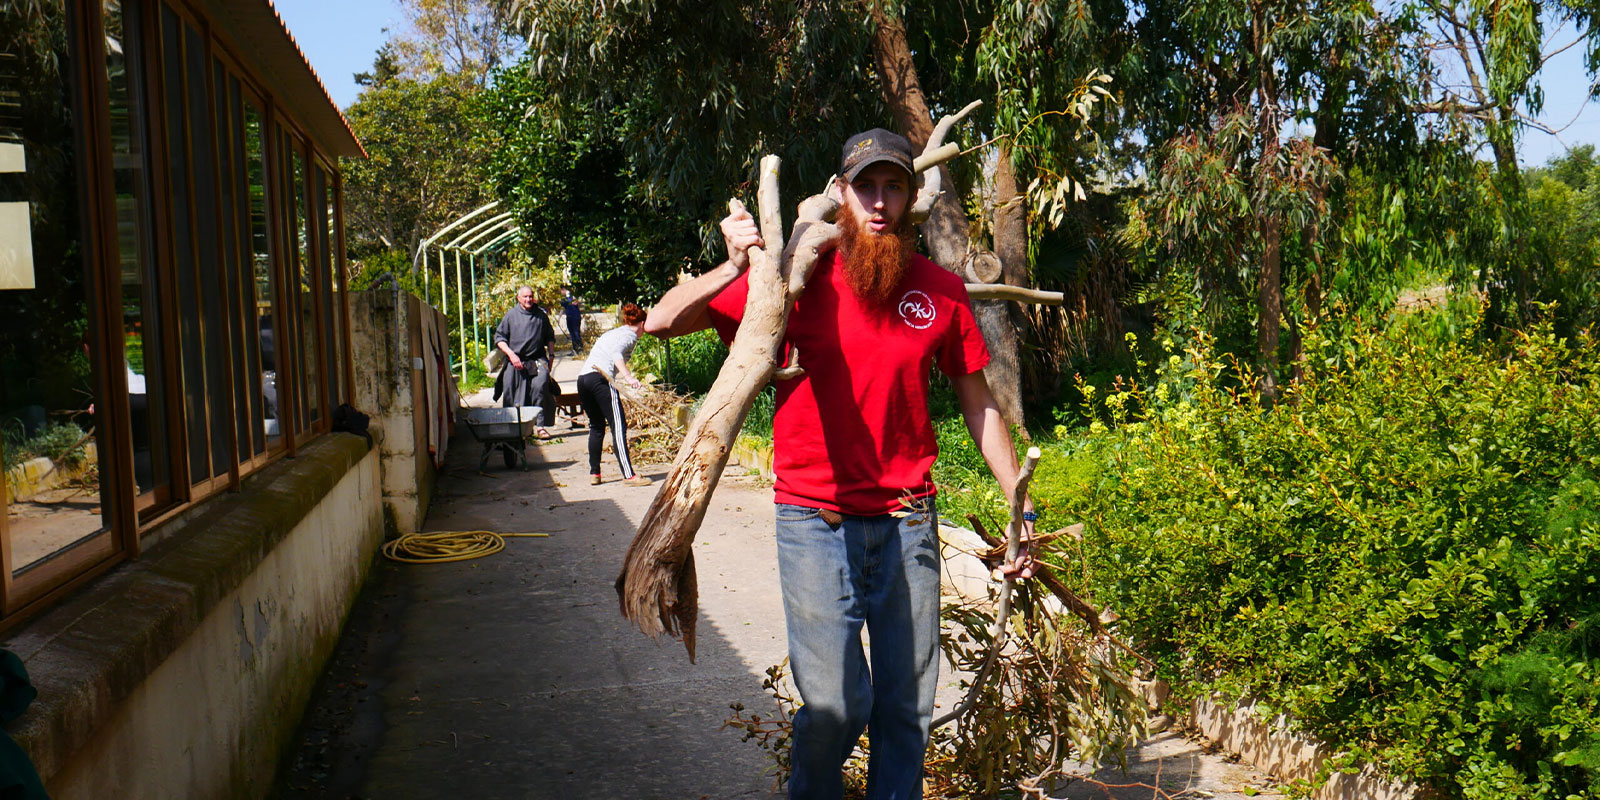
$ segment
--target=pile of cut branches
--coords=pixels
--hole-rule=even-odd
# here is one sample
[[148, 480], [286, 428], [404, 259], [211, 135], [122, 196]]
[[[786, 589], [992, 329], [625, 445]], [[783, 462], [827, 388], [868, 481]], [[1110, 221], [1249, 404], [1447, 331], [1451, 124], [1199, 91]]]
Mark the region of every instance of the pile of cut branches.
[[[617, 383], [628, 423], [628, 436], [631, 460], [643, 464], [659, 464], [671, 462], [681, 446], [685, 435], [685, 426], [679, 421], [687, 418], [687, 411], [693, 403], [693, 397], [678, 392], [666, 384], [651, 382], [646, 375], [646, 380], [639, 389]], [[609, 436], [606, 447], [610, 447]]]

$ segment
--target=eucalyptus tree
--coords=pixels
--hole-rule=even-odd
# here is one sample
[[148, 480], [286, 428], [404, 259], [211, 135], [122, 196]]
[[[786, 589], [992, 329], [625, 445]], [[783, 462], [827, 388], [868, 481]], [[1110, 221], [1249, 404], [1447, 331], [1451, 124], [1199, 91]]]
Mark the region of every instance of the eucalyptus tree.
[[1542, 269], [1554, 256], [1535, 252], [1542, 238], [1531, 226], [1524, 181], [1516, 154], [1517, 139], [1528, 129], [1550, 130], [1536, 119], [1545, 99], [1537, 76], [1548, 61], [1561, 51], [1583, 46], [1590, 75], [1600, 68], [1600, 29], [1595, 24], [1600, 5], [1590, 0], [1409, 0], [1397, 16], [1408, 25], [1411, 54], [1419, 74], [1420, 95], [1413, 109], [1422, 114], [1442, 116], [1448, 123], [1466, 127], [1481, 136], [1494, 160], [1494, 185], [1483, 194], [1497, 210], [1502, 233], [1493, 251], [1479, 261], [1478, 288], [1488, 292], [1491, 324], [1504, 324], [1527, 318], [1541, 294], [1553, 278]]
[[1272, 396], [1279, 378], [1283, 319], [1290, 323], [1289, 357], [1298, 357], [1299, 324], [1319, 316], [1331, 271], [1344, 267], [1335, 257], [1343, 245], [1339, 227], [1350, 210], [1341, 175], [1395, 171], [1420, 145], [1415, 116], [1408, 107], [1413, 79], [1401, 57], [1403, 28], [1364, 0], [1201, 0], [1182, 3], [1147, 3], [1135, 25], [1141, 48], [1145, 111], [1138, 121], [1146, 138], [1158, 146], [1151, 163], [1149, 195], [1133, 207], [1128, 239], [1166, 259], [1168, 296], [1180, 302], [1193, 296], [1200, 321], [1217, 325], [1238, 308], [1252, 307], [1256, 357], [1263, 395]]
[[[988, 177], [972, 165], [947, 176], [947, 194], [921, 232], [935, 261], [970, 278], [973, 266], [998, 262], [1007, 281], [1026, 284], [1030, 231], [1027, 200], [1016, 189], [1049, 168], [1051, 190], [1069, 173], [1080, 178], [1094, 171], [1080, 164], [1087, 151], [1067, 148], [1084, 126], [1083, 119], [1040, 114], [1065, 111], [1070, 87], [1081, 87], [1103, 55], [1129, 11], [1120, 0], [1078, 0], [1039, 4], [979, 3], [900, 4], [889, 0], [858, 0], [833, 4], [770, 1], [698, 3], [651, 1], [594, 6], [574, 0], [517, 0], [535, 70], [565, 104], [623, 109], [622, 145], [647, 195], [669, 195], [711, 217], [730, 190], [749, 192], [759, 154], [777, 153], [798, 180], [785, 180], [793, 201], [819, 187], [837, 166], [837, 143], [855, 131], [881, 124], [889, 115], [917, 146], [932, 129], [932, 119], [977, 99], [986, 102], [962, 138], [980, 141], [1000, 134], [996, 124], [1016, 124], [994, 177], [1003, 191], [998, 204], [965, 206]], [[1021, 421], [1014, 332], [1003, 311], [984, 314], [986, 338], [1009, 374], [991, 378], [1013, 423]], [[985, 257], [991, 236], [1000, 258]], [[1029, 139], [1015, 136], [1031, 120]]]
[[[1028, 385], [1036, 399], [1051, 399], [1064, 368], [1061, 332], [1084, 325], [1112, 331], [1121, 315], [1104, 266], [1121, 265], [1117, 259], [1081, 259], [1082, 270], [1038, 272], [1046, 243], [1068, 217], [1080, 231], [1095, 215], [1094, 207], [1084, 203], [1088, 186], [1116, 169], [1104, 144], [1121, 141], [1127, 117], [1119, 116], [1113, 94], [1123, 77], [1138, 72], [1126, 23], [1132, 8], [1121, 0], [1068, 0], [1051, 3], [946, 4], [939, 7], [872, 5], [875, 58], [885, 100], [916, 143], [921, 140], [929, 112], [919, 90], [925, 82], [932, 97], [984, 99], [985, 105], [973, 122], [973, 135], [989, 142], [981, 160], [958, 164], [951, 184], [959, 188], [938, 205], [923, 232], [934, 258], [975, 281], [1030, 286], [1037, 274], [1070, 298], [1063, 308], [1026, 308], [1008, 303], [977, 301], [973, 305], [995, 358], [985, 370], [1009, 419], [1020, 419], [1022, 386]], [[1027, 330], [1030, 347], [1019, 347], [1016, 330]], [[1102, 301], [1090, 309], [1089, 294]]]

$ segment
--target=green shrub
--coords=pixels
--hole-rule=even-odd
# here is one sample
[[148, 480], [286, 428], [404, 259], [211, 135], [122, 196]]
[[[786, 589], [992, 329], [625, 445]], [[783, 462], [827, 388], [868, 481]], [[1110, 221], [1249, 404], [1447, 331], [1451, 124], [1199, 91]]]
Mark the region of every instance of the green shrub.
[[48, 423], [31, 438], [23, 438], [20, 426], [6, 430], [3, 443], [4, 459], [4, 468], [8, 470], [29, 460], [43, 456], [70, 468], [82, 464], [85, 457], [85, 431], [74, 423], [62, 423]]
[[667, 341], [651, 336], [641, 336], [636, 348], [633, 361], [638, 373], [652, 372], [684, 393], [701, 394], [708, 390], [714, 381], [729, 351], [714, 330], [708, 329], [672, 339], [669, 346]]
[[[1034, 497], [1045, 508], [1089, 523], [1071, 573], [1100, 601], [1110, 605], [1183, 696], [1213, 691], [1262, 699], [1334, 745], [1457, 798], [1600, 798], [1600, 657], [1594, 630], [1600, 607], [1600, 436], [1600, 350], [1593, 339], [1561, 341], [1546, 326], [1518, 336], [1503, 352], [1439, 337], [1428, 322], [1401, 322], [1385, 334], [1361, 335], [1338, 346], [1314, 334], [1307, 338], [1308, 375], [1270, 409], [1256, 402], [1247, 369], [1217, 361], [1202, 345], [1170, 359], [1155, 390], [1112, 394], [1103, 402], [1120, 427], [1079, 444], [1084, 464], [1060, 457], [1061, 471], [1042, 466]], [[1146, 418], [1132, 422], [1124, 409], [1149, 408]]]
[[760, 438], [769, 443], [773, 440], [773, 426], [775, 411], [775, 387], [770, 384], [757, 395], [750, 411], [742, 423], [741, 433]]

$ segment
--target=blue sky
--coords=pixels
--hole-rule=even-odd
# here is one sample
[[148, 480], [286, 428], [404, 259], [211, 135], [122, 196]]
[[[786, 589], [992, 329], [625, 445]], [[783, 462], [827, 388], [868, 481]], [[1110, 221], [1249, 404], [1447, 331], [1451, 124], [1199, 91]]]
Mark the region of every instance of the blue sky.
[[342, 108], [348, 107], [358, 95], [360, 88], [353, 80], [354, 73], [369, 71], [377, 50], [387, 38], [386, 29], [402, 30], [407, 24], [405, 14], [395, 0], [273, 0], [273, 4], [311, 63], [335, 102]]
[[[376, 51], [386, 39], [385, 29], [401, 29], [407, 24], [403, 12], [395, 0], [273, 0], [277, 8], [339, 107], [347, 107], [360, 93], [352, 75], [369, 69]], [[1584, 70], [1582, 46], [1569, 49], [1549, 61], [1540, 77], [1546, 94], [1545, 107], [1539, 118], [1545, 125], [1561, 130], [1559, 138], [1530, 129], [1525, 132], [1519, 148], [1522, 162], [1539, 165], [1564, 150], [1563, 145], [1600, 144], [1600, 101], [1585, 101], [1591, 81]], [[1568, 30], [1558, 43], [1563, 44], [1573, 36]]]

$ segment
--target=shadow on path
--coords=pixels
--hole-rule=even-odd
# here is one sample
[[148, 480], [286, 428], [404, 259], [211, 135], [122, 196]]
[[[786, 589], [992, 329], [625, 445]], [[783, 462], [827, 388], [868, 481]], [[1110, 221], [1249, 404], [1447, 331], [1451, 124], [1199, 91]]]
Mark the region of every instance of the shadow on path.
[[[695, 546], [703, 596], [698, 642], [699, 663], [691, 666], [678, 642], [653, 643], [620, 617], [612, 585], [636, 525], [657, 487], [624, 487], [615, 477], [615, 460], [608, 458], [608, 484], [588, 486], [584, 431], [529, 447], [531, 470], [476, 472], [479, 446], [467, 436], [456, 438], [424, 529], [551, 533], [548, 539], [510, 539], [506, 551], [484, 559], [441, 565], [402, 565], [379, 559], [346, 627], [280, 777], [277, 798], [411, 798], [690, 798], [771, 797], [767, 756], [722, 725], [733, 701], [764, 713], [774, 707], [760, 686], [765, 668], [783, 658], [784, 639], [772, 544], [771, 491], [740, 478], [723, 480]], [[666, 467], [641, 470], [659, 480]]]

